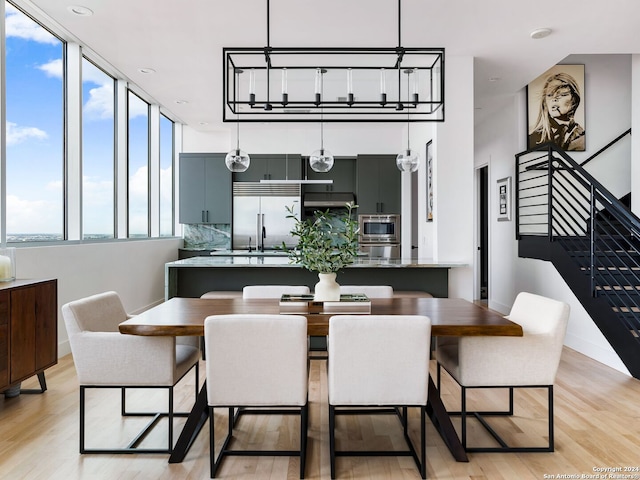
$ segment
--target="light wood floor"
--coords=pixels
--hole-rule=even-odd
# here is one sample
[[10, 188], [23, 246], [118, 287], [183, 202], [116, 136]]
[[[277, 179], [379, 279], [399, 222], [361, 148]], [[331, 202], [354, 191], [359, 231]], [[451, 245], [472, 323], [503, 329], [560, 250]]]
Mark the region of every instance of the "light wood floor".
[[[565, 348], [555, 389], [556, 449], [554, 453], [507, 454], [471, 454], [469, 463], [456, 463], [429, 421], [427, 433], [428, 479], [504, 480], [557, 478], [561, 475], [594, 474], [594, 467], [640, 467], [640, 382]], [[78, 450], [78, 386], [71, 356], [65, 356], [58, 365], [46, 371], [48, 391], [41, 395], [24, 395], [11, 399], [0, 398], [0, 478], [23, 479], [209, 479], [208, 431], [205, 427], [183, 463], [168, 465], [166, 455], [79, 455]], [[306, 479], [329, 479], [326, 366], [324, 361], [312, 361], [310, 376], [310, 427]], [[397, 421], [389, 416], [339, 418], [337, 435], [339, 446], [349, 442], [349, 448], [385, 448], [390, 445], [404, 447]], [[136, 432], [140, 420], [119, 418], [118, 391], [94, 390], [88, 397], [88, 435], [97, 447], [99, 441], [117, 442], [120, 436]], [[516, 416], [494, 424], [514, 432], [513, 441], [545, 442], [545, 390], [532, 390], [516, 395]], [[294, 449], [298, 438], [298, 418], [274, 416], [247, 417], [240, 421], [237, 431], [239, 441]], [[298, 459], [286, 457], [228, 457], [218, 473], [220, 478], [247, 479], [298, 479]], [[419, 475], [411, 458], [339, 458], [337, 465], [338, 478], [382, 479], [418, 479]], [[163, 403], [163, 393], [146, 390], [131, 393], [130, 407]], [[187, 410], [195, 388], [190, 374], [176, 390], [176, 403]], [[457, 387], [447, 378], [443, 385], [445, 404], [452, 410], [459, 405]], [[506, 398], [502, 392], [490, 391], [479, 395], [478, 402], [487, 405]], [[148, 445], [162, 445], [166, 425], [161, 424], [147, 441]], [[470, 439], [486, 441], [483, 430], [474, 426], [470, 432]], [[216, 424], [222, 432], [226, 425], [225, 413], [216, 414]], [[29, 379], [22, 388], [34, 388], [37, 382]], [[411, 422], [415, 434], [418, 417], [412, 416]], [[176, 430], [180, 429], [185, 419], [176, 419]]]

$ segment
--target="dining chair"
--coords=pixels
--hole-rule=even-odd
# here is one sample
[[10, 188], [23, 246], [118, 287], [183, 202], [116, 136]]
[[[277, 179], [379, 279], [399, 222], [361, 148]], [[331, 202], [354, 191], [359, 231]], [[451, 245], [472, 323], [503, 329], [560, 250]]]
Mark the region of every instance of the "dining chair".
[[209, 291], [201, 295], [199, 298], [220, 299], [242, 298], [242, 291]]
[[391, 298], [394, 296], [394, 292], [393, 287], [386, 285], [340, 285], [340, 294], [356, 294], [361, 293], [366, 295], [370, 298]]
[[[570, 309], [567, 303], [522, 291], [517, 297], [507, 318], [522, 326], [523, 337], [447, 337], [442, 340], [436, 338], [437, 388], [440, 389], [442, 367], [461, 386], [461, 411], [449, 413], [461, 416], [461, 442], [467, 452], [554, 452], [553, 387], [560, 360]], [[543, 388], [547, 390], [548, 446], [510, 446], [487, 422], [484, 417], [493, 415], [514, 416], [514, 388]], [[508, 388], [510, 408], [506, 411], [471, 411], [467, 409], [467, 390], [480, 388]], [[470, 416], [477, 418], [494, 439], [499, 443], [500, 447], [467, 447], [467, 421]]]
[[259, 298], [280, 298], [284, 294], [302, 295], [309, 294], [310, 290], [308, 286], [290, 285], [250, 285], [243, 287], [242, 295], [244, 299]]
[[[197, 398], [199, 383], [199, 349], [193, 346], [176, 343], [175, 336], [140, 336], [120, 334], [118, 325], [129, 318], [117, 293], [109, 291], [66, 303], [62, 308], [62, 313], [67, 330], [72, 354], [78, 378], [80, 399], [79, 413], [80, 417], [79, 436], [80, 453], [170, 453], [173, 448], [173, 418], [177, 416], [187, 416], [189, 413], [174, 413], [174, 387], [191, 369], [195, 369], [195, 394]], [[121, 415], [127, 417], [151, 416], [152, 420], [125, 448], [85, 448], [86, 429], [85, 424], [86, 402], [85, 398], [87, 389], [115, 389], [120, 389]], [[128, 412], [126, 408], [126, 388], [141, 388], [166, 389], [169, 393], [167, 412]], [[138, 446], [162, 418], [168, 418], [167, 448], [146, 448]]]
[[[428, 317], [417, 315], [339, 315], [330, 317], [328, 341], [328, 369], [329, 421], [331, 478], [336, 478], [336, 456], [412, 456], [422, 477], [426, 479], [426, 414], [428, 395], [428, 386], [431, 322]], [[336, 450], [336, 415], [365, 415], [378, 413], [390, 413], [398, 415], [408, 447], [408, 450]], [[408, 434], [408, 407], [418, 407], [420, 411], [420, 457]], [[344, 433], [345, 439], [350, 435]]]
[[[306, 456], [308, 421], [308, 346], [306, 317], [298, 315], [247, 314], [212, 315], [205, 319], [205, 346], [209, 353], [206, 365], [206, 387], [210, 424], [210, 464], [211, 478], [215, 477], [218, 468], [225, 455], [275, 456], [288, 455], [300, 457], [300, 478], [304, 478]], [[243, 450], [231, 449], [229, 445], [239, 416], [246, 414], [300, 414], [300, 450]], [[218, 455], [215, 454], [215, 441], [214, 408], [228, 408], [227, 434]]]

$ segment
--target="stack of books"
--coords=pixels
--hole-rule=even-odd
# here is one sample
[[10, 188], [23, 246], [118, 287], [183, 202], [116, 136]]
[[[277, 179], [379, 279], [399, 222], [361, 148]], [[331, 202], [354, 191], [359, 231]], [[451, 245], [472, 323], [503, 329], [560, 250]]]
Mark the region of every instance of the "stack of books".
[[320, 313], [333, 314], [344, 313], [359, 314], [357, 313], [368, 314], [371, 312], [371, 300], [364, 294], [342, 294], [339, 301], [315, 301], [313, 294], [297, 295], [283, 294], [280, 300], [280, 311], [284, 313]]

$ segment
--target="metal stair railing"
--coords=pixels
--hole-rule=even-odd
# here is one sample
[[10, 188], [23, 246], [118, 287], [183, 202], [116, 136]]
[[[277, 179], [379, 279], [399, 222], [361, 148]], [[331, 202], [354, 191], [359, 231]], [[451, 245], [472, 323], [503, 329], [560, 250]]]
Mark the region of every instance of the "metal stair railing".
[[590, 276], [591, 293], [593, 297], [606, 297], [616, 315], [640, 342], [640, 219], [633, 214], [610, 192], [581, 166], [563, 151], [553, 144], [547, 144], [516, 155], [516, 189], [515, 202], [517, 239], [527, 236], [546, 236], [550, 241], [559, 242], [584, 272]]

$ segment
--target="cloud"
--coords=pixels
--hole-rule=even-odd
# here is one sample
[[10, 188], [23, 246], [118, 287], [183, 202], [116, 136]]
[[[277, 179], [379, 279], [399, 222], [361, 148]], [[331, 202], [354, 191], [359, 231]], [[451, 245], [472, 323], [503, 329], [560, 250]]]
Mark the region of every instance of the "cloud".
[[114, 111], [114, 101], [113, 84], [105, 85], [95, 88], [89, 89], [89, 98], [84, 106], [84, 114], [86, 119], [113, 119]]
[[92, 208], [102, 207], [109, 207], [113, 208], [114, 196], [113, 180], [106, 179], [102, 179], [98, 177], [84, 176], [82, 186], [83, 206]]
[[44, 64], [38, 66], [37, 68], [45, 73], [49, 77], [57, 78], [62, 79], [63, 77], [63, 63], [62, 59], [56, 59]]
[[34, 41], [41, 43], [56, 45], [61, 41], [54, 36], [35, 22], [7, 2], [6, 5], [5, 22], [6, 38], [13, 37]]
[[133, 94], [129, 95], [128, 109], [130, 118], [134, 118], [140, 116], [147, 116], [149, 104]]
[[61, 206], [61, 202], [54, 203], [44, 200], [30, 200], [22, 199], [14, 195], [7, 195], [6, 199], [7, 203], [7, 225], [6, 229], [8, 234], [31, 233], [61, 233], [62, 217]]
[[148, 186], [148, 167], [146, 166], [145, 166], [139, 168], [129, 179], [129, 196], [140, 200], [144, 200], [145, 204], [147, 200]]
[[35, 127], [22, 127], [12, 122], [7, 122], [6, 131], [7, 146], [13, 146], [29, 140], [44, 140], [48, 138], [48, 136], [46, 132]]
[[170, 204], [172, 200], [172, 183], [173, 179], [172, 174], [172, 167], [169, 167], [165, 169], [160, 169], [160, 187], [161, 203], [166, 204], [166, 203]]

